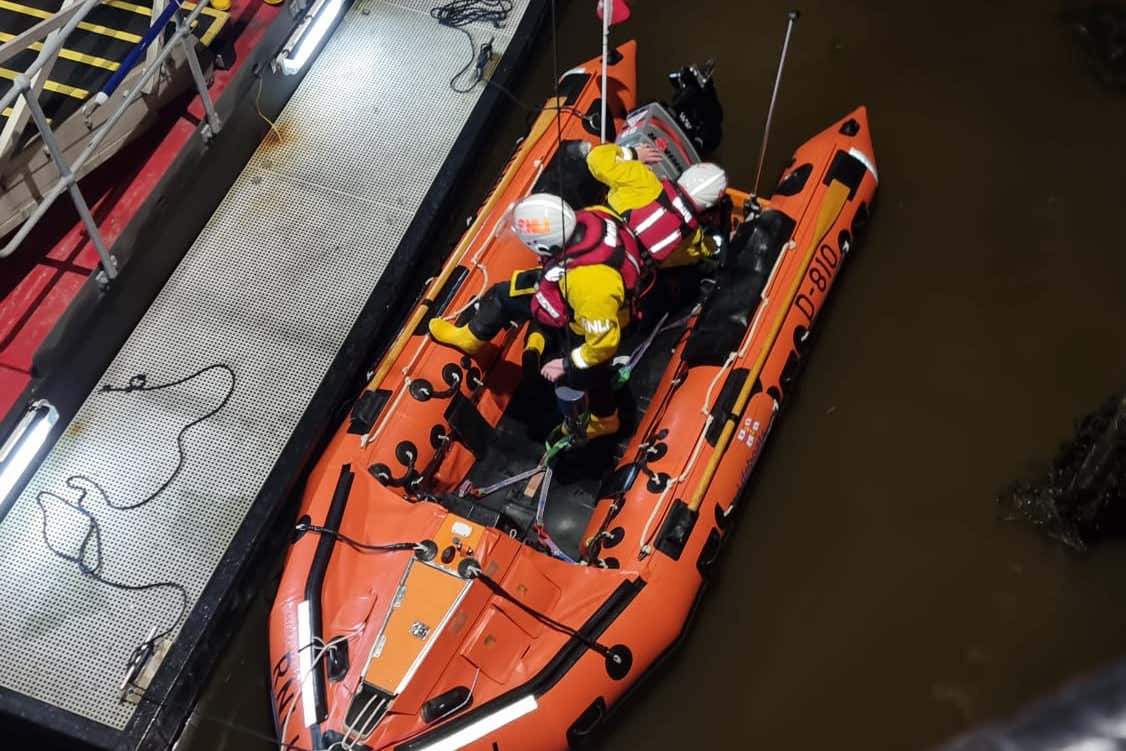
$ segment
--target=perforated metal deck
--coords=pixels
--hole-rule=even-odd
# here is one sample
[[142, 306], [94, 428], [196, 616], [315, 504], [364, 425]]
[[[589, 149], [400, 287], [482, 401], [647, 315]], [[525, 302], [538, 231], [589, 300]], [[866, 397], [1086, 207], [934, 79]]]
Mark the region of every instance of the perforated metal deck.
[[[105, 374], [102, 382], [123, 385], [140, 372], [153, 384], [179, 379], [213, 363], [228, 364], [238, 377], [229, 403], [217, 415], [191, 429], [184, 438], [185, 467], [165, 493], [148, 505], [131, 511], [112, 510], [94, 493], [85, 502], [101, 527], [104, 577], [133, 584], [170, 580], [183, 584], [194, 604], [226, 550], [425, 197], [480, 94], [455, 94], [446, 84], [470, 55], [465, 36], [430, 19], [430, 1], [359, 0], [350, 10], [277, 121], [282, 143], [269, 134]], [[168, 477], [177, 462], [176, 433], [219, 404], [228, 388], [229, 377], [219, 369], [178, 387], [152, 393], [91, 393], [0, 527], [0, 686], [119, 730], [127, 726], [135, 707], [117, 701], [124, 666], [133, 647], [177, 617], [178, 598], [172, 590], [123, 593], [83, 577], [76, 566], [51, 555], [42, 540], [44, 516], [35, 498], [43, 490], [78, 499], [65, 480], [83, 474], [99, 482], [118, 505], [144, 498]], [[88, 521], [76, 510], [48, 500], [48, 534], [56, 548], [77, 554]], [[530, 0], [519, 0], [505, 29], [477, 28], [474, 34], [503, 52]]]

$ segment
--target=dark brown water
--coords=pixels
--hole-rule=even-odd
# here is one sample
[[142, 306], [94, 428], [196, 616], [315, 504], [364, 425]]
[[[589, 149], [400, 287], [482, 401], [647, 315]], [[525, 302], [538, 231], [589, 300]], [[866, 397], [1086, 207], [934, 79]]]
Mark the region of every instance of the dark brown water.
[[[861, 102], [869, 107], [881, 182], [872, 228], [834, 291], [799, 389], [762, 460], [716, 578], [681, 651], [622, 710], [603, 745], [606, 750], [704, 748], [927, 748], [981, 721], [1004, 715], [1069, 678], [1126, 654], [1126, 544], [1107, 544], [1082, 559], [1024, 527], [996, 521], [995, 494], [1051, 454], [1079, 416], [1126, 383], [1126, 249], [1123, 239], [1126, 98], [1097, 88], [1058, 15], [1063, 6], [1045, 1], [912, 3], [807, 0], [794, 39], [764, 177], [768, 186], [799, 143]], [[641, 40], [642, 96], [665, 96], [664, 74], [689, 60], [716, 56], [728, 136], [716, 158], [727, 166], [734, 184], [750, 188], [787, 5], [771, 2], [636, 0], [633, 19], [615, 34]], [[265, 604], [257, 605], [209, 688], [202, 710], [269, 733]], [[571, 2], [560, 14], [560, 61], [564, 68], [598, 54], [598, 35], [591, 2]], [[466, 191], [461, 214], [471, 213], [507, 157], [526, 117], [515, 109], [498, 122], [494, 148], [481, 156], [480, 179]], [[182, 748], [199, 751], [270, 748], [198, 717]], [[547, 35], [518, 94], [530, 103], [544, 100], [553, 76]]]

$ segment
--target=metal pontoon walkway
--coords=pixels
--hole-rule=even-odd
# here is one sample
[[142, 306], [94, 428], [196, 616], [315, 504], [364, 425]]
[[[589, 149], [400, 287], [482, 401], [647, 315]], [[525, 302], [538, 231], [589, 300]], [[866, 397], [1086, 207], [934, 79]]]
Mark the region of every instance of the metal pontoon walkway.
[[[161, 669], [187, 670], [185, 635], [208, 617], [218, 567], [231, 565], [231, 543], [253, 523], [263, 530], [267, 513], [255, 502], [272, 472], [297, 469], [275, 466], [343, 346], [364, 333], [352, 328], [364, 311], [388, 306], [391, 296], [377, 284], [398, 250], [404, 253], [451, 178], [441, 170], [464, 165], [466, 154], [450, 154], [468, 121], [480, 128], [487, 113], [475, 108], [484, 88], [465, 95], [452, 92], [447, 83], [469, 55], [465, 36], [435, 23], [427, 0], [356, 0], [276, 122], [281, 141], [269, 133], [99, 382], [123, 385], [142, 372], [150, 385], [174, 381], [214, 364], [226, 364], [236, 376], [229, 403], [183, 435], [184, 465], [167, 490], [147, 505], [131, 510], [111, 509], [93, 490], [84, 501], [100, 528], [102, 577], [133, 584], [171, 580], [185, 587], [193, 611]], [[120, 748], [146, 735], [133, 716], [148, 713], [117, 699], [125, 665], [134, 647], [177, 618], [180, 597], [171, 588], [124, 593], [82, 576], [77, 566], [51, 554], [44, 542], [44, 517], [52, 546], [76, 556], [91, 522], [81, 512], [49, 497], [37, 504], [42, 490], [77, 503], [80, 493], [66, 481], [77, 474], [96, 480], [115, 504], [131, 504], [147, 496], [172, 475], [177, 463], [177, 436], [183, 428], [219, 406], [232, 383], [225, 370], [212, 370], [175, 387], [153, 392], [106, 393], [95, 387], [0, 524], [0, 705], [15, 698], [28, 701], [20, 709], [71, 722], [69, 734]], [[492, 36], [497, 53], [528, 34], [543, 10], [538, 0], [517, 0], [505, 28], [469, 28], [481, 42]], [[325, 426], [331, 415], [312, 415]]]

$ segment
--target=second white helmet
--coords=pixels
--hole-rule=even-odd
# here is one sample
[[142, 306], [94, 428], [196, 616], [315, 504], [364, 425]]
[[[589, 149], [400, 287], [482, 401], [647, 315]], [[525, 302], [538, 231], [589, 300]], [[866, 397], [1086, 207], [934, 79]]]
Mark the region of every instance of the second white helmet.
[[542, 256], [550, 256], [559, 249], [565, 247], [575, 230], [576, 218], [573, 210], [560, 196], [544, 193], [530, 195], [516, 203], [513, 212], [513, 229], [521, 241], [534, 252]]
[[726, 173], [724, 169], [713, 163], [704, 162], [690, 166], [681, 174], [677, 181], [680, 186], [692, 199], [699, 210], [706, 210], [714, 206], [724, 194], [728, 186]]

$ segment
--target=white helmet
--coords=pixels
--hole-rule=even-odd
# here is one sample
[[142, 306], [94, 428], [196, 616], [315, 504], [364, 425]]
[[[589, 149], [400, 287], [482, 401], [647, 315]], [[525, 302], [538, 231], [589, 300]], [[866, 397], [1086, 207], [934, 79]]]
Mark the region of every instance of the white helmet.
[[721, 199], [727, 188], [727, 177], [725, 171], [716, 164], [704, 162], [690, 166], [681, 174], [677, 181], [679, 185], [692, 199], [699, 210], [706, 210], [714, 206]]
[[534, 252], [542, 256], [549, 256], [566, 245], [575, 230], [576, 222], [575, 212], [560, 196], [544, 193], [536, 193], [528, 196], [517, 203], [513, 210], [513, 229], [521, 241]]

